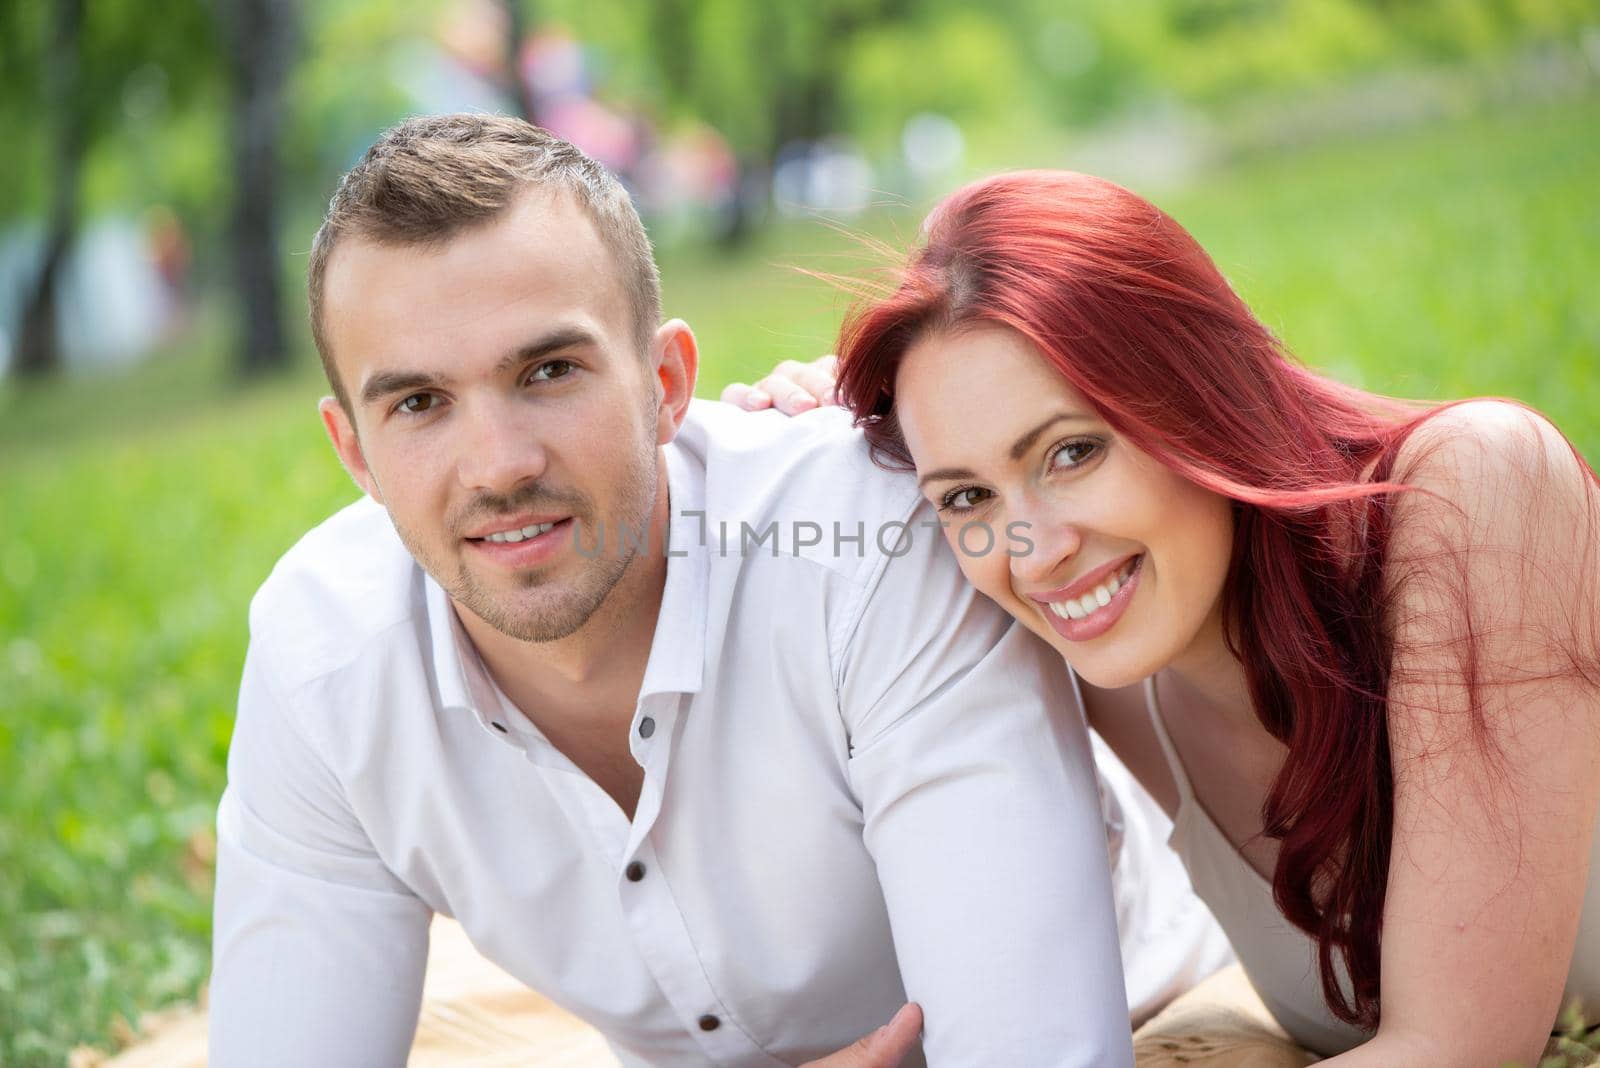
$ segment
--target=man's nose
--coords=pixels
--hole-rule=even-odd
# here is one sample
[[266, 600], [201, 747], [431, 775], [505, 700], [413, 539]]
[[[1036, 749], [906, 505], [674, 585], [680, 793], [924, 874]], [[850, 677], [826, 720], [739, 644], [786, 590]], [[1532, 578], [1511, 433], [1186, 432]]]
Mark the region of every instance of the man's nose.
[[541, 477], [546, 470], [548, 457], [524, 411], [520, 412], [513, 406], [487, 402], [461, 414], [467, 430], [461, 442], [458, 463], [459, 478], [467, 489], [506, 493], [527, 481]]

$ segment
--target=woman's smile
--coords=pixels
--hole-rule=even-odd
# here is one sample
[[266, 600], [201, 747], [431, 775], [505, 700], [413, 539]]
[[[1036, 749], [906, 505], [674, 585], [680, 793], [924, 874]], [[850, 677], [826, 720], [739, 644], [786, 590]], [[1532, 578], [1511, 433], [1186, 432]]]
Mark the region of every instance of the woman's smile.
[[1144, 558], [1143, 554], [1136, 554], [1090, 573], [1066, 587], [1048, 593], [1026, 595], [1035, 603], [1050, 626], [1066, 640], [1076, 642], [1090, 641], [1106, 633], [1122, 618], [1137, 588]]

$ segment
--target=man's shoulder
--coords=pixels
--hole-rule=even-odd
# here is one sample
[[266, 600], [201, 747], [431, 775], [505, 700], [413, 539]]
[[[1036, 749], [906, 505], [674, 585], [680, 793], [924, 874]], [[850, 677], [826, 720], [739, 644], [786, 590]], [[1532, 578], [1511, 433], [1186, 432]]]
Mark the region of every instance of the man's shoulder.
[[250, 627], [253, 645], [268, 647], [282, 684], [291, 685], [323, 675], [347, 662], [375, 636], [415, 616], [421, 603], [422, 571], [399, 538], [384, 508], [364, 496], [311, 529], [280, 559], [250, 604]]
[[774, 543], [780, 556], [804, 556], [838, 571], [858, 571], [861, 564], [881, 556], [878, 541], [894, 546], [902, 524], [910, 521], [921, 499], [913, 478], [906, 472], [886, 469], [874, 462], [849, 413], [837, 408], [820, 409], [790, 418], [775, 412], [750, 413], [716, 402], [695, 402], [681, 442], [704, 468], [706, 525], [714, 546], [725, 540], [731, 552], [765, 537], [755, 555], [770, 555]]

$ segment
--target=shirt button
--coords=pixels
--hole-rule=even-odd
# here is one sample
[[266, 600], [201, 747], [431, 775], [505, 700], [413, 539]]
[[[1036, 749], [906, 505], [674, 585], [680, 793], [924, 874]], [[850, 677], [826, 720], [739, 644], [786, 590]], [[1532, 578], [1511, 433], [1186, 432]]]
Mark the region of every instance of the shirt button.
[[655, 730], [655, 722], [652, 717], [646, 716], [641, 719], [638, 727], [638, 731], [641, 738], [648, 739], [652, 736]]
[[493, 728], [502, 733], [508, 733], [507, 727], [501, 723], [496, 721], [491, 724]]
[[632, 882], [639, 882], [644, 878], [646, 869], [644, 864], [638, 861], [633, 861], [627, 865], [625, 872], [626, 878]]
[[709, 1032], [717, 1030], [720, 1026], [720, 1020], [716, 1015], [707, 1014], [700, 1017], [698, 1021], [699, 1028], [703, 1031]]

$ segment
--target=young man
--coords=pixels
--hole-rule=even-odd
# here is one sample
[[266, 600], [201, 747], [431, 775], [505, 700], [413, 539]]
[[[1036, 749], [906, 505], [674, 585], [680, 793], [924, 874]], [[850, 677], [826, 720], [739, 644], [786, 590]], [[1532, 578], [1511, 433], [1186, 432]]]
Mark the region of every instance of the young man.
[[[909, 997], [923, 1008], [928, 1064], [1131, 1065], [1128, 1019], [1100, 799], [1076, 697], [1058, 659], [965, 584], [910, 481], [875, 468], [846, 418], [830, 412], [792, 421], [691, 401], [698, 356], [688, 327], [660, 320], [657, 273], [641, 226], [621, 186], [575, 149], [515, 120], [461, 116], [410, 121], [386, 133], [341, 184], [313, 248], [309, 280], [314, 331], [335, 395], [321, 406], [331, 443], [369, 499], [337, 513], [288, 553], [258, 594], [220, 822], [210, 1040], [214, 1066], [401, 1064], [413, 1037], [432, 912], [454, 915], [487, 958], [602, 1030], [625, 1065], [781, 1065], [823, 1056], [886, 1022]], [[1203, 972], [1214, 933], [1186, 896], [1175, 911], [1138, 918], [1173, 977]]]

